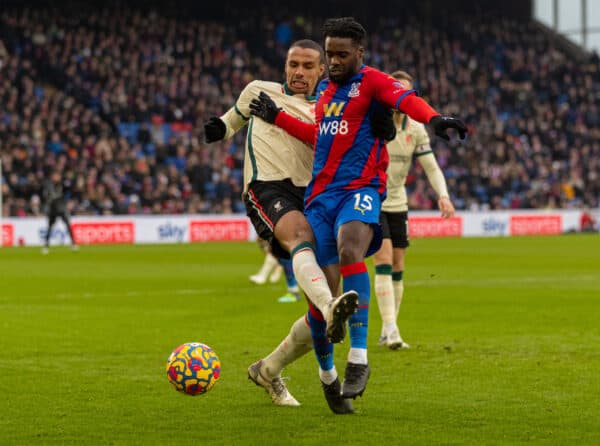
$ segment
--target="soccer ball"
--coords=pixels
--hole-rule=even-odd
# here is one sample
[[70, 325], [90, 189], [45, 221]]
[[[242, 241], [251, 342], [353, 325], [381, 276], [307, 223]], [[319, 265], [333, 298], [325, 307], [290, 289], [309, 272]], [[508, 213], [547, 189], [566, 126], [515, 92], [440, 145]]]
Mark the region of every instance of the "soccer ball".
[[168, 379], [178, 391], [193, 396], [203, 394], [210, 390], [219, 378], [221, 368], [219, 359], [213, 350], [207, 345], [200, 343], [185, 343], [176, 348], [170, 355], [167, 361], [166, 370]]

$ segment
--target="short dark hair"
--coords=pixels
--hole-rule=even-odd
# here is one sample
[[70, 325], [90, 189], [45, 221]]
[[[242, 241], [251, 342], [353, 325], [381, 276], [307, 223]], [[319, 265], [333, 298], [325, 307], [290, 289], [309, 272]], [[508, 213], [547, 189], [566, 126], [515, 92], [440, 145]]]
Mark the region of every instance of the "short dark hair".
[[302, 39], [295, 42], [290, 45], [290, 49], [294, 47], [313, 49], [319, 52], [320, 58], [320, 62], [324, 64], [325, 60], [324, 51], [322, 46], [316, 42], [310, 39]]
[[342, 17], [340, 18], [330, 18], [325, 21], [323, 27], [323, 32], [324, 38], [331, 37], [350, 38], [355, 43], [360, 46], [362, 46], [366, 36], [366, 32], [363, 26], [352, 17]]

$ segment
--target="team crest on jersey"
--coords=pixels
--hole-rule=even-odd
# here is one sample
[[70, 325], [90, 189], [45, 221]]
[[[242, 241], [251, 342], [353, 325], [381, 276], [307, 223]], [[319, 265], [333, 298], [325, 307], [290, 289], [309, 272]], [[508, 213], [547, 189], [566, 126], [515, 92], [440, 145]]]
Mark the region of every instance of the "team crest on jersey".
[[412, 135], [408, 134], [407, 136], [406, 134], [406, 143], [408, 144], [410, 143], [412, 139]]
[[277, 201], [274, 206], [274, 208], [275, 212], [279, 212], [281, 211], [283, 207], [281, 203], [281, 201]]
[[359, 87], [360, 83], [356, 82], [354, 83], [352, 83], [350, 90], [348, 94], [348, 97], [358, 97], [360, 94]]

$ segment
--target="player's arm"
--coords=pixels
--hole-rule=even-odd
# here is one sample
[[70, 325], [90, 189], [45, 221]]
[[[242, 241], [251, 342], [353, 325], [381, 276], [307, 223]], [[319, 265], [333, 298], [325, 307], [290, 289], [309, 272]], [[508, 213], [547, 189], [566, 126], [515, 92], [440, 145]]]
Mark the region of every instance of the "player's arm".
[[205, 141], [208, 143], [229, 139], [231, 137], [245, 125], [247, 124], [248, 119], [243, 117], [237, 110], [235, 106], [228, 110], [225, 114], [220, 117], [212, 116], [204, 125]]
[[[298, 139], [310, 145], [314, 145], [316, 139], [317, 125], [304, 122], [290, 115], [277, 106], [273, 100], [265, 93], [261, 91], [258, 99], [252, 99], [250, 106], [250, 113], [285, 130], [287, 132]], [[379, 137], [387, 141], [393, 140], [396, 135], [396, 130], [391, 112], [387, 111], [382, 111], [373, 115], [371, 122], [371, 129], [374, 136]]]
[[424, 100], [417, 96], [415, 90], [408, 90], [401, 86], [393, 77], [382, 74], [375, 77], [375, 95], [376, 99], [393, 108], [405, 113], [410, 117], [415, 120], [422, 123], [431, 125], [436, 135], [448, 140], [450, 139], [445, 130], [452, 128], [458, 132], [461, 139], [464, 139], [468, 130], [464, 123], [459, 119], [447, 116], [443, 116], [432, 107]]
[[234, 134], [247, 124], [250, 118], [250, 114], [248, 105], [253, 95], [252, 91], [254, 87], [254, 83], [250, 83], [244, 89], [240, 95], [234, 106], [229, 109], [226, 113], [219, 117], [213, 116], [204, 124], [205, 139], [206, 143], [210, 143], [231, 138]]
[[261, 91], [258, 98], [251, 101], [249, 107], [251, 114], [258, 117], [271, 124], [278, 126], [296, 138], [312, 146], [314, 144], [316, 136], [316, 124], [304, 122], [287, 113], [277, 106], [275, 102], [265, 93]]
[[426, 144], [418, 146], [415, 152], [418, 161], [424, 170], [429, 182], [437, 194], [438, 198], [438, 205], [443, 218], [449, 218], [453, 216], [455, 211], [454, 205], [450, 199], [445, 178], [441, 169], [428, 142]]

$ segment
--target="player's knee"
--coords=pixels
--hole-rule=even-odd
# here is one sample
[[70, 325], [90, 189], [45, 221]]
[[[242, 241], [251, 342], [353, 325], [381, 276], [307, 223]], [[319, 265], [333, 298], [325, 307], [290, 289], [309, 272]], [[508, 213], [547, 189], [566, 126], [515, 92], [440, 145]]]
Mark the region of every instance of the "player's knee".
[[307, 221], [301, 222], [297, 225], [294, 230], [294, 236], [295, 240], [299, 243], [307, 242], [315, 244], [314, 235], [311, 228]]
[[358, 262], [363, 260], [364, 256], [363, 249], [355, 244], [348, 242], [344, 242], [339, 245], [338, 250], [339, 257], [341, 265], [346, 265]]

